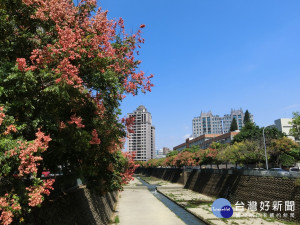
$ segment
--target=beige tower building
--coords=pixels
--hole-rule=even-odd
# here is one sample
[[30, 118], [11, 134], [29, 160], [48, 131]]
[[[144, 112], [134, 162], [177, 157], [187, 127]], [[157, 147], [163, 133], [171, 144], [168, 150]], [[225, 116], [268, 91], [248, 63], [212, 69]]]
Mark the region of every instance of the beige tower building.
[[155, 158], [155, 128], [152, 124], [152, 117], [150, 112], [148, 112], [146, 108], [142, 105], [141, 105], [132, 113], [128, 113], [128, 117], [135, 117], [135, 121], [133, 126], [131, 127], [134, 131], [134, 133], [130, 133], [129, 136], [127, 146], [127, 150], [130, 152], [135, 151], [136, 155], [135, 160], [140, 161], [147, 161], [147, 160]]

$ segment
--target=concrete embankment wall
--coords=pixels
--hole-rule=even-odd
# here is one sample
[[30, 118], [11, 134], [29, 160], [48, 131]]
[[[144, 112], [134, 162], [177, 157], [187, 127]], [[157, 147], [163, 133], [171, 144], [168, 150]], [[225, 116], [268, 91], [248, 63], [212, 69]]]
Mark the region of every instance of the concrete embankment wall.
[[[174, 182], [183, 183], [186, 188], [211, 196], [228, 199], [232, 204], [236, 204], [237, 201], [245, 203], [245, 208], [247, 208], [248, 201], [256, 201], [259, 210], [261, 201], [269, 201], [272, 209], [272, 203], [275, 201], [281, 201], [282, 205], [281, 216], [285, 213], [289, 214], [287, 220], [296, 221], [300, 222], [300, 186], [296, 186], [296, 178], [284, 178], [265, 176], [247, 176], [237, 172], [232, 174], [219, 174], [213, 173], [208, 170], [187, 170], [171, 168], [139, 168], [136, 172]], [[285, 201], [295, 201], [295, 208], [294, 212], [289, 211], [285, 211]], [[274, 213], [275, 215], [280, 211], [268, 210], [267, 214]], [[290, 217], [290, 213], [294, 213], [294, 218]]]
[[93, 193], [85, 187], [81, 187], [69, 192], [68, 193], [53, 200], [48, 201], [44, 203], [41, 208], [35, 208], [32, 213], [28, 215], [28, 218], [25, 218], [25, 223], [21, 224], [28, 225], [35, 225], [37, 224], [46, 225], [96, 225], [109, 224], [114, 208], [115, 204], [117, 200], [117, 192], [108, 193], [103, 196]]
[[147, 176], [151, 176], [155, 177], [172, 182], [173, 183], [179, 183], [184, 184], [184, 177], [183, 173], [184, 171], [183, 169], [173, 168], [165, 168], [167, 169], [161, 168], [137, 168], [135, 172], [137, 174], [141, 173], [142, 174]]

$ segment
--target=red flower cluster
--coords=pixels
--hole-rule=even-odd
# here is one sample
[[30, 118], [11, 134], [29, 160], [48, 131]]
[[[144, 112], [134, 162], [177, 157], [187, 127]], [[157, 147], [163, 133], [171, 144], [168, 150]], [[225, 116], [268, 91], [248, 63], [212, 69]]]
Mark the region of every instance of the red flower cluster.
[[7, 127], [5, 132], [3, 133], [6, 135], [10, 134], [11, 130], [12, 131], [16, 133], [17, 131], [16, 127], [12, 124]]
[[[53, 188], [54, 179], [42, 181], [40, 179], [36, 178], [38, 162], [42, 160], [41, 153], [47, 150], [48, 144], [51, 140], [50, 135], [46, 136], [40, 129], [36, 133], [36, 139], [31, 142], [24, 142], [18, 141], [17, 143], [18, 145], [14, 148], [5, 152], [3, 156], [7, 159], [3, 162], [11, 165], [14, 163], [18, 163], [18, 169], [19, 173], [13, 178], [18, 179], [26, 175], [30, 174], [33, 180], [34, 186], [27, 187], [25, 192], [28, 191], [25, 195], [25, 197], [28, 193], [29, 201], [28, 205], [33, 207], [39, 205], [43, 200], [42, 194], [50, 195], [49, 189], [50, 190], [54, 189]], [[14, 189], [12, 189], [11, 193], [6, 193], [4, 196], [0, 197], [0, 223], [4, 225], [9, 225], [13, 220], [14, 214], [19, 214], [21, 211], [21, 207], [18, 195], [14, 194]], [[12, 125], [7, 126], [4, 135], [9, 135], [11, 131], [15, 132], [17, 131], [15, 125], [11, 124]], [[5, 115], [3, 112], [3, 107], [0, 107], [0, 125], [5, 117]]]
[[134, 131], [135, 130], [131, 129], [134, 124], [135, 118], [136, 117], [130, 117], [126, 118], [122, 118], [121, 122], [124, 123], [127, 129], [127, 132], [130, 133], [134, 133]]
[[[83, 82], [79, 72], [80, 65], [74, 63], [75, 61], [87, 57], [88, 59], [99, 58], [103, 58], [110, 59], [110, 64], [101, 68], [100, 64], [96, 65], [101, 73], [105, 73], [108, 70], [113, 70], [123, 77], [123, 84], [127, 92], [135, 95], [138, 87], [142, 87], [142, 91], [150, 91], [153, 85], [150, 81], [153, 75], [145, 77], [143, 71], [137, 72], [136, 67], [142, 62], [135, 60], [134, 53], [137, 42], [139, 47], [145, 41], [141, 37], [141, 30], [138, 30], [136, 34], [129, 36], [125, 33], [124, 22], [122, 18], [115, 22], [107, 19], [107, 11], [102, 11], [99, 9], [95, 15], [89, 19], [90, 12], [96, 5], [96, 0], [81, 1], [78, 6], [74, 6], [73, 2], [68, 0], [23, 0], [23, 3], [36, 9], [35, 14], [31, 17], [45, 21], [51, 21], [55, 23], [56, 31], [47, 33], [50, 37], [58, 33], [58, 41], [43, 48], [33, 50], [30, 58], [32, 65], [26, 69], [36, 70], [39, 67], [43, 68], [47, 65], [57, 65], [53, 70], [57, 76], [56, 83], [64, 82], [69, 85], [82, 89]], [[117, 49], [112, 46], [115, 39], [117, 26], [120, 28], [123, 40], [127, 44]], [[24, 71], [26, 66], [25, 59], [18, 59], [19, 70]], [[145, 28], [144, 23], [139, 28]]]
[[1, 125], [5, 117], [5, 113], [4, 115], [3, 110], [4, 108], [0, 106], [0, 125]]
[[42, 194], [50, 195], [50, 191], [48, 190], [53, 190], [53, 188], [52, 186], [55, 181], [54, 179], [49, 179], [45, 181], [42, 181], [42, 184], [38, 186], [31, 186], [26, 188], [26, 190], [28, 190], [29, 201], [28, 205], [32, 207], [38, 206], [39, 205], [43, 202], [43, 198]]
[[122, 184], [126, 184], [129, 183], [130, 180], [133, 180], [133, 176], [134, 172], [139, 165], [137, 164], [135, 164], [134, 160], [135, 156], [135, 152], [130, 152], [132, 153], [126, 152], [122, 152], [123, 156], [127, 159], [127, 166], [125, 167], [125, 171], [121, 174], [122, 178]]
[[13, 198], [11, 197], [16, 197], [8, 194], [5, 194], [4, 197], [0, 197], [0, 211], [2, 211], [1, 215], [0, 216], [0, 222], [1, 220], [3, 225], [8, 225], [11, 223], [12, 223], [14, 215], [13, 212], [20, 212], [21, 208], [20, 204]]
[[74, 114], [70, 117], [71, 121], [67, 122], [70, 124], [74, 124], [75, 123], [78, 129], [79, 128], [83, 128], [86, 126], [81, 123], [82, 122], [82, 118], [80, 117], [76, 117], [76, 114]]
[[100, 144], [100, 140], [98, 136], [98, 134], [95, 128], [92, 132], [92, 141], [91, 139], [90, 144]]
[[17, 58], [16, 60], [18, 64], [18, 69], [21, 71], [25, 71], [26, 65], [26, 60], [23, 58]]
[[[39, 152], [38, 151], [42, 152], [46, 150], [48, 148], [48, 144], [51, 140], [50, 136], [45, 136], [44, 133], [39, 130], [36, 134], [37, 138], [35, 139], [33, 143], [28, 143], [30, 144], [19, 142], [20, 145], [19, 145], [18, 149], [20, 149], [19, 156], [18, 156], [21, 161], [20, 160], [19, 172], [18, 176], [23, 176], [24, 174], [28, 174], [32, 173], [36, 174], [37, 172], [37, 166], [40, 164], [36, 162], [43, 160], [41, 156], [37, 156], [34, 154]], [[16, 152], [16, 149], [12, 150], [11, 155], [15, 154], [12, 152]]]

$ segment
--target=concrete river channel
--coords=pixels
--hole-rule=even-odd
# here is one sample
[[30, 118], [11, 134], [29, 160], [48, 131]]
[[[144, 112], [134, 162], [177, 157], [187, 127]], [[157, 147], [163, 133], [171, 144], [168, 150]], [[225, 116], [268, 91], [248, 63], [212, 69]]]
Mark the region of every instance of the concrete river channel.
[[157, 192], [156, 187], [159, 185], [152, 185], [146, 182], [142, 179], [140, 177], [136, 177], [143, 185], [147, 187], [150, 192], [167, 207], [177, 216], [185, 223], [188, 225], [204, 225], [208, 224], [204, 222], [192, 214], [169, 199], [163, 195], [161, 193]]

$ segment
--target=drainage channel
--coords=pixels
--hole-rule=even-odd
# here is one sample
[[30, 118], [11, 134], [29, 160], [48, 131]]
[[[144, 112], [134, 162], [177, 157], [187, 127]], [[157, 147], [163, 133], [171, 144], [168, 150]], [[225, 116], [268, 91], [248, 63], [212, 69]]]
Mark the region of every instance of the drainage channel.
[[149, 184], [143, 180], [139, 177], [136, 177], [140, 182], [147, 187], [150, 192], [166, 206], [172, 211], [184, 222], [188, 225], [206, 225], [206, 223], [201, 220], [181, 207], [160, 193], [156, 191], [156, 187], [159, 185], [153, 185]]

